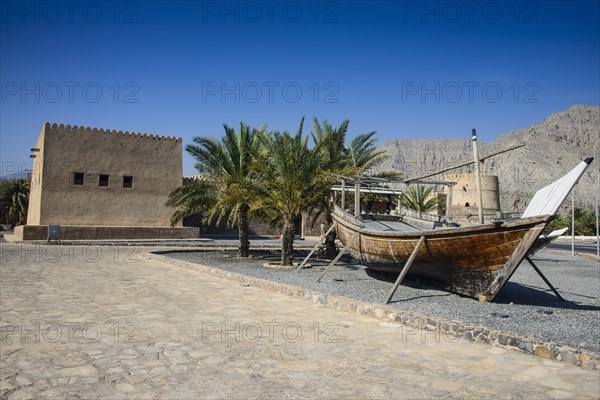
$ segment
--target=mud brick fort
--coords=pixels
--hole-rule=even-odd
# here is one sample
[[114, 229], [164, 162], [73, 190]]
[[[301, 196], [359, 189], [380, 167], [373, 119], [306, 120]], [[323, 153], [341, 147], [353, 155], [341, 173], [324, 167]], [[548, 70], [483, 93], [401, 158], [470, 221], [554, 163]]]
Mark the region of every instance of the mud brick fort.
[[43, 127], [36, 144], [32, 151], [34, 159], [30, 187], [29, 211], [26, 226], [18, 226], [15, 231], [17, 237], [26, 240], [47, 238], [48, 225], [60, 225], [60, 235], [61, 239], [180, 238], [197, 237], [197, 228], [170, 227], [171, 208], [164, 205], [169, 193], [182, 184], [182, 139], [174, 137], [46, 123]]

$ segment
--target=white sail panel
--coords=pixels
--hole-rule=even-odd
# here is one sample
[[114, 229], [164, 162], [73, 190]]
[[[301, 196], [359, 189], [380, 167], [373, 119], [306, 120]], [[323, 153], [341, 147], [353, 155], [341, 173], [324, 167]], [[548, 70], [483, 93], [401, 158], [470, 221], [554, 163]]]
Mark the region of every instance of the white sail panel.
[[562, 204], [570, 192], [594, 158], [588, 158], [580, 163], [568, 173], [561, 178], [549, 185], [537, 191], [533, 198], [521, 217], [522, 218], [547, 215], [555, 215]]

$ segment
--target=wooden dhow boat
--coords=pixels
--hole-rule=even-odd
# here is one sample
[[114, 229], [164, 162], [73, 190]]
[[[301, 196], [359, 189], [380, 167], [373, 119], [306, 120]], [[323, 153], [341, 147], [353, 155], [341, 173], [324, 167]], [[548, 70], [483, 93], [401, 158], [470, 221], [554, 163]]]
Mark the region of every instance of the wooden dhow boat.
[[521, 217], [514, 220], [498, 221], [465, 227], [446, 227], [422, 230], [413, 224], [408, 224], [399, 219], [392, 221], [383, 221], [367, 214], [362, 218], [336, 206], [332, 216], [337, 236], [344, 245], [344, 250], [373, 270], [400, 273], [399, 277], [386, 302], [390, 300], [395, 290], [409, 269], [411, 274], [436, 282], [446, 290], [485, 301], [492, 301], [504, 286], [521, 263], [533, 249], [536, 242], [549, 222], [553, 219], [565, 199], [594, 158], [588, 158], [579, 164], [563, 177], [537, 192]]

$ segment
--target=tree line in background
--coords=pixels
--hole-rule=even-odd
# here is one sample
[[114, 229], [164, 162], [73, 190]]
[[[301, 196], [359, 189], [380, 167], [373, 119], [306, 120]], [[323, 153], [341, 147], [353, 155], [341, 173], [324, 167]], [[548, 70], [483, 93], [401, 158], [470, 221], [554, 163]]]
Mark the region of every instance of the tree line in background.
[[[385, 160], [383, 152], [376, 150], [375, 131], [357, 135], [346, 147], [349, 119], [335, 127], [324, 120], [321, 124], [315, 117], [310, 135], [303, 134], [304, 122], [303, 117], [295, 134], [267, 130], [266, 125], [258, 129], [252, 128], [241, 122], [239, 132], [225, 124], [225, 135], [220, 141], [209, 137], [195, 137], [192, 144], [186, 146], [186, 151], [196, 160], [195, 167], [206, 178], [181, 187], [171, 193], [167, 205], [175, 208], [171, 223], [175, 224], [188, 215], [201, 214], [206, 222], [228, 221], [229, 226], [237, 225], [239, 232], [239, 255], [246, 258], [249, 254], [248, 223], [250, 217], [282, 227], [281, 265], [292, 265], [296, 217], [302, 214], [317, 216], [322, 213], [331, 225], [330, 189], [338, 179], [333, 175], [361, 175], [367, 170]], [[328, 253], [335, 252], [335, 233], [331, 232], [325, 239]]]
[[[575, 236], [596, 236], [596, 218], [595, 213], [587, 211], [583, 209], [575, 207], [574, 211], [575, 223]], [[572, 225], [572, 215], [570, 211], [569, 213], [565, 215], [559, 214], [545, 229], [544, 233], [549, 233], [555, 230], [567, 227], [569, 228], [568, 234], [570, 234]]]

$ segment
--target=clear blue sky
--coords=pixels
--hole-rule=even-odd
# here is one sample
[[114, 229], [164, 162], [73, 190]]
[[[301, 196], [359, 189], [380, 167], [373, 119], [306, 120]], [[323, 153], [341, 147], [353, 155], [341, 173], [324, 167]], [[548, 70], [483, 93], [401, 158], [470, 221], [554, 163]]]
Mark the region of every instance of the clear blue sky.
[[[44, 121], [183, 137], [185, 145], [196, 135], [221, 137], [223, 123], [237, 125], [242, 121], [258, 127], [266, 122], [271, 129], [295, 131], [301, 117], [326, 119], [336, 124], [349, 117], [351, 136], [376, 129], [381, 143], [390, 139], [469, 137], [471, 128], [476, 128], [482, 141], [490, 141], [501, 134], [539, 122], [545, 117], [575, 104], [600, 105], [600, 1], [585, 1], [494, 1], [474, 2], [402, 1], [367, 2], [353, 1], [188, 2], [130, 1], [32, 2], [2, 1], [0, 12], [0, 80], [2, 84], [0, 104], [1, 159], [4, 171], [9, 163], [30, 163], [29, 155]], [[184, 174], [194, 174], [193, 160], [184, 153]]]

